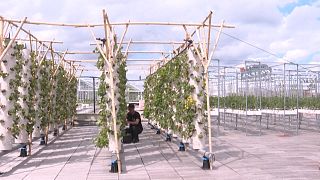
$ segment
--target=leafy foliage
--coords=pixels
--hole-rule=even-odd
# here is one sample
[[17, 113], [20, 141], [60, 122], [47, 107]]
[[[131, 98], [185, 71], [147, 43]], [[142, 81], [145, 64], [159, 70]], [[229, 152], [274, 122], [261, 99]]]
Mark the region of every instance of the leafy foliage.
[[171, 129], [176, 132], [178, 132], [185, 138], [191, 137], [195, 131], [194, 119], [196, 118], [197, 106], [195, 99], [192, 97], [195, 87], [189, 83], [190, 77], [190, 65], [188, 61], [188, 57], [186, 51], [184, 51], [155, 72], [155, 73], [148, 76], [144, 85], [144, 95], [145, 103], [144, 116], [149, 119], [154, 120], [163, 128], [167, 129]]
[[[272, 96], [270, 97], [261, 97], [261, 109], [293, 109], [297, 108], [297, 97], [288, 97], [284, 98], [283, 96]], [[240, 109], [244, 110], [246, 107], [246, 98], [245, 96], [241, 96], [231, 95], [233, 96], [220, 97], [220, 107], [223, 108]], [[320, 97], [299, 97], [298, 101], [299, 107], [299, 108], [316, 109], [320, 109]], [[260, 101], [258, 97], [252, 96], [248, 96], [247, 98], [248, 108], [249, 110], [258, 109], [260, 108]], [[210, 99], [210, 106], [213, 107], [218, 107], [218, 97], [211, 96]]]
[[[101, 72], [99, 89], [98, 87], [99, 105], [100, 109], [98, 121], [97, 123], [100, 128], [100, 130], [97, 136], [94, 141], [97, 146], [101, 148], [109, 146], [109, 134], [115, 132], [112, 125], [113, 121], [111, 114], [111, 110], [112, 104], [110, 94], [111, 96], [110, 87], [110, 72], [105, 70], [108, 70], [109, 68], [101, 54], [98, 58], [97, 65], [98, 68]], [[114, 62], [110, 63], [116, 73], [114, 73], [114, 88], [115, 92], [114, 96], [117, 97], [118, 104], [116, 107], [116, 117], [117, 123], [120, 127], [120, 132], [126, 124], [126, 109], [127, 105], [125, 97], [126, 83], [127, 83], [126, 74], [126, 63], [123, 58], [125, 58], [121, 52], [118, 52]]]
[[20, 91], [19, 93], [19, 88], [22, 84], [22, 74], [21, 72], [24, 64], [24, 60], [22, 56], [22, 50], [24, 49], [24, 45], [15, 44], [13, 48], [14, 50], [11, 56], [15, 57], [16, 61], [16, 62], [13, 68], [15, 74], [14, 79], [10, 79], [9, 84], [10, 90], [11, 88], [11, 93], [9, 97], [9, 99], [13, 105], [11, 109], [8, 112], [8, 116], [9, 114], [12, 118], [13, 122], [11, 129], [12, 136], [16, 138], [19, 135], [21, 126], [19, 125], [21, 118], [23, 118], [22, 110], [21, 106], [19, 102], [21, 95]]

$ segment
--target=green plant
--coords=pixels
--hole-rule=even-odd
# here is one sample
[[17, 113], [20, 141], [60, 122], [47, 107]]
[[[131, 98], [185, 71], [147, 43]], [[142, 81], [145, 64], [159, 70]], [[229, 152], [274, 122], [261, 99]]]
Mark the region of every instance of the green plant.
[[18, 89], [22, 82], [22, 76], [21, 74], [23, 62], [24, 60], [22, 56], [22, 49], [25, 47], [22, 45], [16, 44], [13, 46], [14, 52], [10, 55], [13, 56], [16, 60], [15, 64], [13, 68], [15, 70], [15, 74], [14, 79], [9, 80], [9, 87], [12, 91], [9, 96], [9, 102], [13, 104], [12, 108], [8, 110], [8, 115], [12, 117], [13, 122], [12, 126], [10, 130], [12, 134], [15, 138], [19, 135], [20, 129], [20, 125], [21, 113], [20, 113], [22, 109], [21, 108], [20, 104], [18, 104], [20, 97], [20, 93]]
[[[185, 138], [191, 137], [195, 131], [194, 121], [197, 111], [197, 106], [195, 101], [192, 97], [195, 87], [189, 84], [189, 78], [194, 75], [189, 73], [190, 65], [188, 62], [188, 57], [185, 50], [159, 69], [154, 73], [148, 76], [144, 85], [144, 90], [145, 108], [143, 113], [146, 118], [154, 120], [163, 128], [172, 130], [181, 134]], [[173, 111], [173, 107], [175, 107], [175, 111]], [[198, 78], [200, 83], [201, 78]], [[202, 96], [203, 94], [198, 95]]]
[[[111, 102], [111, 97], [108, 96], [107, 91], [109, 91], [112, 84], [107, 84], [109, 83], [106, 78], [108, 71], [106, 71], [105, 61], [101, 54], [100, 55], [96, 65], [101, 72], [100, 78], [100, 84], [98, 89], [99, 103], [100, 110], [99, 115], [98, 121], [97, 123], [100, 129], [99, 133], [95, 139], [95, 144], [99, 147], [104, 147], [108, 146], [109, 142], [109, 134], [113, 134], [114, 130], [112, 125], [113, 121], [110, 110], [112, 105]], [[127, 104], [125, 98], [126, 82], [127, 84], [126, 73], [126, 63], [123, 55], [120, 51], [116, 54], [114, 62], [110, 62], [112, 67], [114, 68], [115, 76], [113, 77], [113, 81], [118, 80], [118, 83], [113, 83], [115, 84], [114, 88], [118, 90], [119, 95], [117, 99], [119, 104], [116, 108], [115, 106], [116, 112], [116, 124], [120, 127], [120, 131], [125, 127], [126, 123], [126, 114]], [[114, 49], [118, 49], [116, 45]], [[108, 104], [109, 108], [106, 108]], [[116, 92], [114, 95], [116, 96]], [[118, 134], [122, 134], [118, 132]]]

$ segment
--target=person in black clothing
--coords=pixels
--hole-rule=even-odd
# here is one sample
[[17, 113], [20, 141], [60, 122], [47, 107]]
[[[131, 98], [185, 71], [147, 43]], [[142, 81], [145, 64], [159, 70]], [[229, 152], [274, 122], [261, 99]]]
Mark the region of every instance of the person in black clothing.
[[135, 105], [133, 104], [129, 104], [128, 106], [128, 110], [129, 112], [127, 114], [126, 120], [129, 125], [129, 133], [131, 133], [132, 137], [132, 142], [134, 143], [139, 142], [139, 138], [138, 136], [143, 130], [143, 128], [141, 122], [141, 118], [140, 114], [136, 111], [135, 110]]

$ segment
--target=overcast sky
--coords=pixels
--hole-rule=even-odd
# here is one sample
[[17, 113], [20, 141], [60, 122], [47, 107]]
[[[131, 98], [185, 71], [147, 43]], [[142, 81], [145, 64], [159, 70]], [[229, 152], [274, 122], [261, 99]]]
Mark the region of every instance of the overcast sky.
[[[13, 19], [21, 19], [26, 15], [30, 21], [64, 22], [73, 23], [102, 23], [102, 9], [106, 9], [110, 18], [111, 22], [126, 21], [146, 21], [201, 22], [208, 14], [211, 9], [214, 13], [213, 23], [218, 23], [224, 20], [229, 24], [235, 25], [236, 29], [225, 29], [224, 32], [236, 37], [277, 55], [276, 57], [242, 42], [224, 35], [221, 36], [221, 41], [214, 57], [220, 59], [222, 64], [239, 64], [245, 60], [254, 59], [269, 62], [278, 62], [289, 60], [293, 62], [308, 63], [320, 62], [320, 38], [319, 34], [320, 28], [320, 2], [312, 0], [218, 0], [89, 0], [49, 0], [1, 0], [0, 11], [2, 16]], [[62, 49], [91, 51], [95, 47], [89, 45], [92, 39], [87, 29], [44, 27], [33, 27], [29, 26], [34, 34], [45, 40], [50, 40], [54, 38], [59, 41], [64, 41], [64, 45], [56, 45], [56, 49]], [[133, 40], [180, 40], [184, 38], [183, 29], [179, 27], [158, 27], [129, 27], [128, 35], [126, 39], [133, 38]], [[173, 46], [135, 46], [132, 50], [148, 49], [161, 50], [171, 50]], [[127, 74], [129, 79], [136, 79], [138, 71], [131, 71]], [[151, 56], [143, 55], [132, 55], [128, 58], [146, 58]], [[103, 37], [102, 29], [95, 29], [97, 36]], [[82, 59], [95, 58], [94, 56], [77, 56]], [[115, 30], [121, 35], [123, 29], [119, 28]]]

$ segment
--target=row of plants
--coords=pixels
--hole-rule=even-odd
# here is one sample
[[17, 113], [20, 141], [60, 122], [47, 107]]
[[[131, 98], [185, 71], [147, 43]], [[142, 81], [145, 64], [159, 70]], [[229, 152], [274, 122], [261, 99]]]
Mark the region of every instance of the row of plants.
[[[0, 140], [4, 142], [0, 148], [0, 150], [7, 150], [12, 148], [12, 138], [18, 139], [19, 143], [27, 143], [29, 135], [29, 143], [31, 146], [32, 135], [35, 129], [40, 136], [40, 131], [45, 132], [47, 131], [50, 123], [55, 123], [60, 124], [66, 120], [72, 118], [76, 112], [77, 80], [73, 74], [69, 73], [62, 67], [58, 68], [51, 60], [44, 60], [39, 64], [41, 57], [36, 52], [27, 50], [25, 46], [20, 44], [15, 43], [9, 51], [2, 62], [2, 68], [0, 80], [2, 82], [1, 97], [1, 102], [6, 103], [1, 105], [3, 114], [0, 125]], [[53, 75], [57, 69], [57, 74]]]
[[[285, 97], [281, 96], [261, 97], [262, 98], [255, 96], [243, 96], [232, 95], [224, 97], [219, 97], [219, 101], [217, 96], [211, 96], [210, 99], [210, 105], [213, 109], [218, 107], [218, 102], [221, 102], [220, 103], [220, 108], [225, 108], [245, 110], [247, 105], [248, 110], [269, 109], [296, 109], [297, 107], [297, 97]], [[312, 109], [320, 109], [320, 98], [319, 96], [317, 97], [299, 97], [298, 100], [298, 104], [299, 108]], [[260, 105], [260, 98], [261, 100], [261, 108]]]
[[[95, 140], [95, 144], [99, 147], [109, 147], [110, 150], [114, 150], [115, 147], [111, 147], [112, 143], [114, 146], [114, 134], [115, 130], [113, 124], [113, 120], [111, 112], [112, 110], [111, 90], [111, 86], [113, 86], [114, 94], [114, 102], [116, 113], [116, 121], [118, 129], [117, 130], [120, 139], [123, 128], [126, 126], [126, 121], [127, 103], [125, 97], [126, 85], [127, 81], [126, 74], [126, 63], [125, 58], [119, 50], [116, 55], [114, 60], [107, 63], [101, 54], [99, 55], [98, 60], [96, 65], [101, 72], [100, 78], [100, 82], [98, 90], [99, 108], [100, 106], [99, 117], [97, 123], [99, 127], [99, 132]], [[110, 82], [112, 76], [113, 84]], [[109, 70], [110, 66], [112, 67], [112, 71]], [[114, 49], [117, 49], [116, 45]]]
[[202, 72], [203, 70], [202, 65], [197, 63], [196, 60], [191, 60], [188, 54], [188, 50], [185, 50], [175, 57], [155, 72], [147, 77], [144, 86], [144, 101], [145, 99], [144, 117], [157, 123], [161, 128], [169, 130], [179, 134], [184, 139], [188, 139], [194, 136], [196, 131], [196, 126], [201, 126], [201, 130], [197, 133], [197, 138], [203, 138], [205, 134], [201, 131], [206, 128], [206, 118], [204, 115], [202, 106], [204, 102], [204, 89], [205, 85]]

